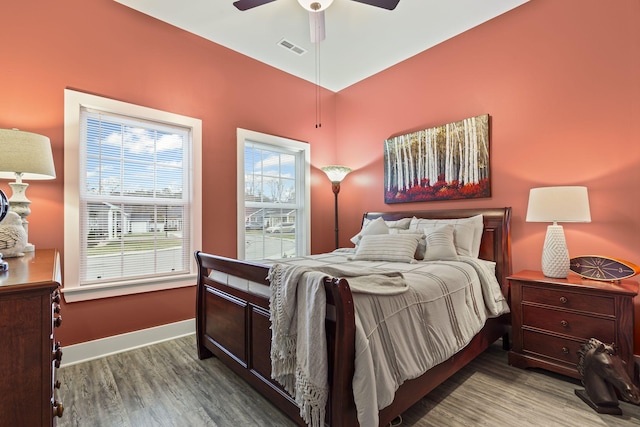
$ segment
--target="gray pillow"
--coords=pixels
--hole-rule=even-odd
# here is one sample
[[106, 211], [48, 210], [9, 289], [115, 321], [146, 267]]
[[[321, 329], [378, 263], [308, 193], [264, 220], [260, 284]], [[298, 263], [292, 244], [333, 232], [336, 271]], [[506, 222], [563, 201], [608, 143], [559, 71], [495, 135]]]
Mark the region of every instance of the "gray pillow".
[[424, 259], [425, 261], [442, 260], [457, 260], [458, 258], [453, 236], [454, 232], [454, 228], [453, 224], [448, 224], [435, 228], [425, 230], [426, 249]]
[[417, 231], [401, 229], [392, 229], [388, 230], [390, 234], [414, 234], [419, 236], [420, 238], [414, 257], [417, 260], [423, 260], [425, 253], [426, 249], [426, 245], [425, 234], [421, 231]]
[[384, 261], [393, 262], [416, 263], [414, 256], [421, 235], [412, 233], [410, 234], [392, 234], [366, 235], [361, 238], [354, 256], [347, 258], [353, 260]]

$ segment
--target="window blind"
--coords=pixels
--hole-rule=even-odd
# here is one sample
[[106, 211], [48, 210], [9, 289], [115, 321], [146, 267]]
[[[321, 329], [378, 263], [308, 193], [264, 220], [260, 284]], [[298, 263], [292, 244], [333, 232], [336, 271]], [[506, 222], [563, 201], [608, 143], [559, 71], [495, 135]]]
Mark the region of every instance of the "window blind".
[[191, 176], [191, 129], [82, 107], [80, 117], [80, 240], [80, 285], [132, 280], [188, 273], [190, 260]]

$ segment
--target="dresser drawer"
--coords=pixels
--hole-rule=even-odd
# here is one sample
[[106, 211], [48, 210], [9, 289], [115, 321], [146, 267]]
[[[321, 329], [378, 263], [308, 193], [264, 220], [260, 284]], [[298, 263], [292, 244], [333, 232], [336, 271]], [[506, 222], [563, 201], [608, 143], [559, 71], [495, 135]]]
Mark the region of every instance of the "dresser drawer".
[[534, 302], [566, 309], [570, 309], [580, 311], [584, 311], [606, 315], [615, 316], [615, 303], [613, 298], [585, 294], [581, 294], [560, 290], [537, 287], [522, 286], [522, 298], [523, 302]]
[[527, 326], [552, 332], [576, 337], [585, 340], [592, 337], [596, 338], [606, 343], [611, 343], [615, 341], [615, 323], [614, 319], [599, 318], [547, 308], [537, 306], [523, 305], [523, 315], [522, 322], [523, 326]]
[[573, 365], [577, 365], [578, 361], [578, 353], [581, 343], [576, 341], [548, 335], [526, 330], [523, 333], [523, 351], [526, 353], [532, 353], [555, 359]]

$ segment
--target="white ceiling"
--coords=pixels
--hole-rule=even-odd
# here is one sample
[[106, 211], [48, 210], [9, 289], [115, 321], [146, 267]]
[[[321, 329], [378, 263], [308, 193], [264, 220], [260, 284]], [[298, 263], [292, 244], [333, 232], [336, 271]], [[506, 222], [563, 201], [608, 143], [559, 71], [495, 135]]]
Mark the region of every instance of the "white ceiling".
[[[336, 92], [512, 9], [529, 0], [401, 0], [395, 10], [390, 11], [349, 0], [337, 0], [325, 11], [326, 39], [320, 43], [320, 79], [316, 81], [316, 47], [310, 40], [308, 12], [300, 6], [297, 0], [279, 0], [241, 12], [233, 6], [233, 0], [114, 0], [120, 3], [260, 61]], [[299, 55], [278, 45], [283, 38], [306, 50], [305, 54]]]

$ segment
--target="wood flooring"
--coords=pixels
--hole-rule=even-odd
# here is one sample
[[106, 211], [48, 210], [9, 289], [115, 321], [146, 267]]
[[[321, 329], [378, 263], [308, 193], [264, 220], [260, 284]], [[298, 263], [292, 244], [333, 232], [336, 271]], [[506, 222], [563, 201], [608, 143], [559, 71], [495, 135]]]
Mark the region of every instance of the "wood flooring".
[[[59, 369], [59, 378], [62, 384], [58, 394], [65, 407], [64, 415], [57, 423], [58, 427], [77, 426], [85, 427], [114, 426], [130, 427], [163, 426], [173, 427], [228, 426], [292, 427], [296, 425], [215, 358], [199, 361], [196, 354], [194, 335]], [[623, 416], [600, 415], [589, 408], [574, 394], [574, 390], [583, 388], [578, 381], [539, 370], [523, 370], [507, 365], [507, 355], [497, 343], [457, 374], [444, 383], [402, 415], [402, 426], [428, 427], [489, 426], [541, 427], [640, 426], [640, 407], [622, 402]]]

